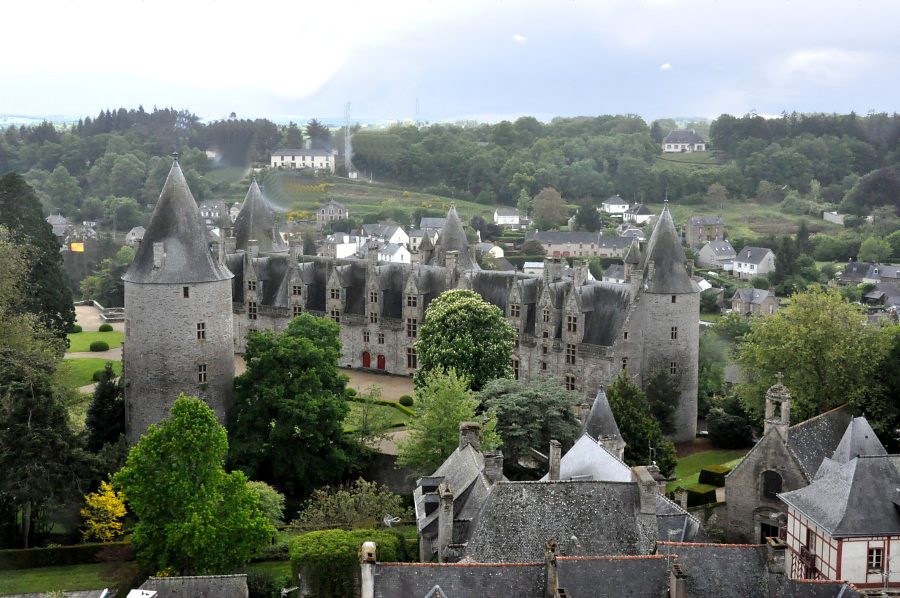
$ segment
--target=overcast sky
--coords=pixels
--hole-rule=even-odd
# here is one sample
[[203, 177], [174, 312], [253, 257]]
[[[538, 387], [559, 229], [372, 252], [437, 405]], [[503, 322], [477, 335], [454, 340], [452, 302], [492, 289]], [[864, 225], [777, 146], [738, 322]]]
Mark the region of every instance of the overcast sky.
[[290, 2], [189, 0], [43, 1], [4, 3], [0, 8], [4, 25], [0, 40], [0, 113], [32, 115], [92, 115], [105, 108], [151, 106], [186, 108], [208, 119], [222, 118], [234, 111], [240, 117], [299, 117], [340, 118], [349, 100], [355, 119], [415, 119], [417, 99], [421, 120], [496, 120], [530, 114], [544, 120], [556, 116], [635, 112], [647, 118], [747, 113], [778, 114], [784, 111], [895, 111], [900, 93], [900, 2], [889, 0], [609, 0], [294, 0]]

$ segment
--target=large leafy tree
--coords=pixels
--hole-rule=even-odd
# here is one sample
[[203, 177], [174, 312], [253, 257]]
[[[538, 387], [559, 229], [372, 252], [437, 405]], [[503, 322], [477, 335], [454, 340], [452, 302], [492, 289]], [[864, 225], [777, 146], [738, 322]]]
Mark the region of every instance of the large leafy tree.
[[331, 133], [328, 127], [314, 118], [307, 123], [306, 131], [310, 141], [311, 149], [329, 149], [331, 144]]
[[679, 380], [664, 369], [659, 369], [650, 375], [645, 385], [645, 392], [651, 412], [660, 425], [663, 434], [672, 434], [675, 430], [674, 417], [680, 395]]
[[516, 332], [506, 320], [499, 308], [486, 302], [476, 292], [458, 289], [445, 292], [430, 303], [416, 345], [419, 368], [414, 377], [415, 384], [420, 387], [431, 372], [454, 369], [469, 381], [473, 390], [479, 390], [490, 380], [511, 375], [510, 360]]
[[320, 485], [340, 479], [349, 470], [353, 447], [342, 431], [342, 423], [349, 410], [346, 401], [346, 376], [339, 373], [337, 365], [341, 352], [338, 325], [330, 320], [303, 314], [292, 320], [286, 329], [278, 335], [271, 331], [254, 332], [249, 336], [245, 355], [247, 371], [235, 379], [235, 403], [229, 414], [228, 427], [231, 446], [229, 462], [253, 478], [273, 484], [288, 495], [303, 495]]
[[416, 388], [415, 413], [408, 425], [409, 435], [399, 446], [398, 464], [407, 466], [420, 473], [430, 473], [437, 469], [458, 446], [459, 434], [459, 424], [466, 421], [478, 421], [482, 422], [481, 441], [483, 449], [496, 448], [501, 442], [495, 431], [497, 417], [490, 412], [477, 416], [479, 401], [469, 389], [469, 381], [454, 370], [435, 371], [424, 376], [422, 383]]
[[566, 221], [567, 215], [566, 205], [562, 197], [558, 191], [550, 186], [541, 190], [534, 198], [534, 221], [538, 228], [545, 229], [554, 228], [562, 224]]
[[765, 390], [774, 383], [779, 372], [783, 373], [783, 382], [791, 391], [793, 399], [791, 413], [792, 419], [800, 421], [847, 402], [856, 400], [864, 395], [887, 349], [887, 337], [879, 330], [867, 324], [866, 317], [859, 307], [846, 302], [837, 291], [814, 288], [792, 296], [791, 304], [771, 316], [757, 320], [748, 334], [744, 336], [738, 352], [744, 378], [738, 390], [746, 408], [758, 418], [762, 415]]
[[653, 416], [646, 396], [624, 371], [605, 389], [611, 408], [623, 439], [627, 443], [624, 456], [626, 463], [632, 466], [646, 465], [655, 460], [662, 474], [667, 475], [673, 472], [677, 461], [675, 447], [671, 440], [664, 436], [659, 424]]
[[900, 438], [896, 432], [900, 427], [900, 367], [900, 326], [895, 325], [882, 330], [887, 347], [875, 370], [873, 378], [863, 394], [851, 400], [857, 412], [864, 413], [875, 431], [884, 444], [894, 453], [900, 448]]
[[50, 226], [44, 219], [40, 203], [33, 189], [21, 175], [10, 173], [0, 179], [0, 223], [8, 228], [13, 240], [18, 244], [30, 247], [27, 253], [28, 271], [22, 282], [26, 290], [23, 308], [38, 315], [47, 328], [62, 338], [74, 323], [75, 315], [71, 292], [63, 272], [59, 246]]
[[226, 433], [209, 407], [199, 399], [182, 395], [175, 403], [169, 419], [151, 427], [129, 454], [126, 464], [113, 478], [114, 487], [125, 494], [129, 510], [138, 518], [131, 537], [138, 560], [151, 571], [173, 570], [182, 575], [226, 573], [247, 562], [254, 553], [273, 538], [275, 530], [260, 509], [258, 495], [241, 472], [226, 473], [223, 465], [228, 446]]
[[497, 419], [496, 431], [503, 440], [504, 468], [511, 473], [516, 473], [523, 458], [531, 455], [531, 449], [545, 451], [551, 440], [558, 440], [566, 450], [579, 435], [581, 425], [575, 414], [575, 409], [584, 397], [573, 391], [565, 390], [556, 380], [544, 379], [529, 383], [506, 379], [498, 379], [490, 382], [476, 396], [485, 408], [496, 413]]

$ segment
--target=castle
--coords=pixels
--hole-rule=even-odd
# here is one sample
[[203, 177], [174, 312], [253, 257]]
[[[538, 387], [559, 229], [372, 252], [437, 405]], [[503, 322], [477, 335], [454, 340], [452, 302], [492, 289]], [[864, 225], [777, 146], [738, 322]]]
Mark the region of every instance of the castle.
[[376, 246], [361, 260], [302, 255], [302, 245], [288, 246], [278, 233], [273, 212], [254, 179], [234, 225], [233, 235], [209, 244], [199, 214], [176, 159], [134, 261], [125, 276], [126, 338], [123, 356], [130, 441], [134, 442], [149, 424], [164, 417], [179, 392], [202, 395], [222, 418], [230, 404], [234, 352], [242, 353], [248, 331], [259, 329], [283, 330], [292, 317], [304, 312], [333, 319], [341, 325], [342, 366], [410, 376], [417, 366], [415, 341], [429, 303], [447, 289], [469, 288], [500, 309], [518, 333], [511, 363], [516, 377], [527, 380], [549, 375], [588, 398], [626, 369], [639, 385], [660, 368], [677, 378], [681, 391], [675, 418], [675, 441], [692, 440], [696, 433], [699, 335], [699, 287], [694, 283], [670, 213], [665, 209], [643, 250], [635, 238], [624, 259], [624, 284], [590, 281], [586, 262], [578, 262], [568, 276], [559, 257], [546, 259], [543, 276], [482, 270], [474, 258], [455, 207], [451, 207], [436, 244], [426, 237], [419, 248], [420, 262], [412, 264], [378, 263]]

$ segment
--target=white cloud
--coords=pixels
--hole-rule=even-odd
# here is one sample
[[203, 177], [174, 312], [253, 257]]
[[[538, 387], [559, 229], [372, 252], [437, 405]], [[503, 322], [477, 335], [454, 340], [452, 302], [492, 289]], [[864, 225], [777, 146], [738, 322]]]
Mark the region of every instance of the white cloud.
[[528, 39], [526, 36], [520, 34], [516, 34], [512, 36], [512, 40], [517, 43], [520, 44], [524, 44], [526, 43]]
[[664, 63], [659, 66], [659, 70], [663, 72], [670, 71], [671, 71], [673, 67], [670, 63]]
[[832, 86], [842, 84], [862, 74], [876, 64], [876, 58], [865, 52], [845, 50], [837, 48], [818, 48], [795, 51], [785, 56], [779, 57], [771, 62], [768, 69], [770, 78], [776, 83], [782, 84], [789, 83], [795, 84], [800, 80], [807, 83], [824, 86]]

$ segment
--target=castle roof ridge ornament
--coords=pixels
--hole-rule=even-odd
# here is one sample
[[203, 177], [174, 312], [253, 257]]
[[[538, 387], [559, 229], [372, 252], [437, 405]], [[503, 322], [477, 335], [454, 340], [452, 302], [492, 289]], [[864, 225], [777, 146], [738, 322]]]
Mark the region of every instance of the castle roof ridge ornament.
[[178, 163], [179, 153], [177, 150], [171, 153], [171, 155], [173, 159], [173, 163], [177, 164]]

